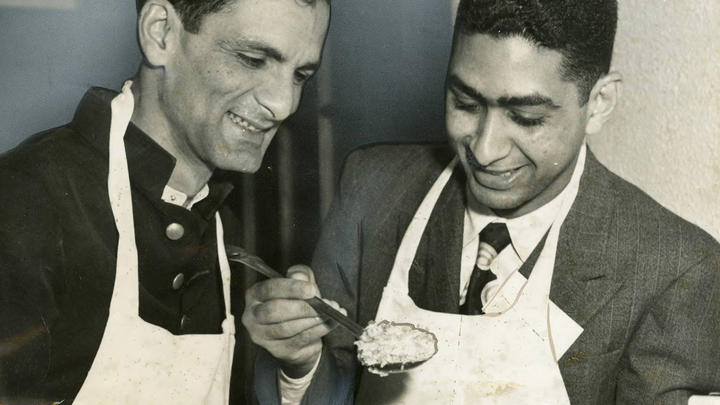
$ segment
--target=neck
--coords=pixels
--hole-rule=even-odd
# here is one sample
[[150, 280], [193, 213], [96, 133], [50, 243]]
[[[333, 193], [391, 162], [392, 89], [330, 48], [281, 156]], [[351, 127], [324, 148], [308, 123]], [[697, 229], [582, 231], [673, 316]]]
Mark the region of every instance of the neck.
[[214, 169], [198, 158], [187, 143], [180, 140], [178, 132], [172, 130], [160, 106], [157, 87], [151, 84], [155, 82], [147, 78], [147, 74], [142, 67], [140, 72], [134, 79], [132, 88], [135, 101], [135, 107], [131, 121], [140, 129], [175, 158], [175, 166], [168, 182], [169, 186], [190, 196], [194, 195], [207, 183]]

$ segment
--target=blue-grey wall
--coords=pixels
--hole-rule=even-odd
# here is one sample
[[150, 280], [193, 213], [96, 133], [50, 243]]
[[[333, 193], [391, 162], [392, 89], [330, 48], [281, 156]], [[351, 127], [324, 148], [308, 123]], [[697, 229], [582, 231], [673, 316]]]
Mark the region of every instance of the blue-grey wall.
[[76, 105], [88, 87], [99, 86], [118, 89], [124, 79], [133, 75], [141, 59], [136, 43], [135, 26], [135, 6], [133, 0], [76, 0], [74, 8], [62, 9], [0, 6], [0, 152], [9, 149], [31, 134], [49, 128], [64, 124], [71, 119]]
[[443, 110], [444, 106], [443, 85], [452, 37], [452, 9], [449, 1], [427, 0], [333, 0], [333, 12], [328, 44], [329, 56], [327, 60], [331, 72], [333, 125], [335, 134], [336, 156], [339, 160], [350, 150], [362, 144], [385, 141], [444, 140]]

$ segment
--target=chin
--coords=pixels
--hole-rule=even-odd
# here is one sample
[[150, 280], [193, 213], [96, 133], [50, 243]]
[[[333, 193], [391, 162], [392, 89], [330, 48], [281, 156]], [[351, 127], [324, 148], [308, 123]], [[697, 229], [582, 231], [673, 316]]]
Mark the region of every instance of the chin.
[[476, 185], [471, 191], [476, 201], [497, 213], [510, 214], [521, 209], [526, 204], [527, 200], [523, 194], [519, 193], [515, 190], [504, 191], [500, 191], [482, 188]]
[[214, 165], [216, 168], [228, 171], [253, 174], [258, 171], [262, 164], [262, 156], [258, 156], [255, 154], [239, 153], [218, 158]]
[[260, 167], [262, 162], [259, 160], [255, 161], [245, 161], [233, 162], [230, 164], [218, 166], [217, 167], [223, 170], [244, 173], [252, 174], [258, 171]]

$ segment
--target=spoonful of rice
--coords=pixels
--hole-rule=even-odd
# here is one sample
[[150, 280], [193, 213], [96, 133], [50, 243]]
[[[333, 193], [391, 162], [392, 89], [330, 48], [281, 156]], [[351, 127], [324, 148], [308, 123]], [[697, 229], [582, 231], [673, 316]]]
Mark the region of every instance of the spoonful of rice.
[[369, 371], [382, 376], [394, 373], [401, 373], [419, 366], [434, 356], [438, 350], [437, 339], [435, 335], [427, 330], [410, 323], [398, 323], [383, 320], [377, 323], [373, 321], [364, 329], [363, 333], [355, 343], [358, 348], [358, 359]]
[[[305, 301], [319, 314], [333, 320], [348, 330], [358, 339], [355, 344], [358, 348], [358, 358], [362, 365], [372, 372], [383, 376], [393, 373], [401, 373], [419, 366], [434, 356], [437, 351], [437, 338], [433, 333], [409, 323], [399, 323], [384, 321], [376, 323], [371, 321], [369, 325], [365, 328], [318, 297], [314, 297]], [[226, 245], [226, 253], [229, 261], [241, 263], [263, 275], [269, 278], [283, 278], [284, 276], [269, 266], [260, 258], [250, 254], [242, 248], [231, 245]]]

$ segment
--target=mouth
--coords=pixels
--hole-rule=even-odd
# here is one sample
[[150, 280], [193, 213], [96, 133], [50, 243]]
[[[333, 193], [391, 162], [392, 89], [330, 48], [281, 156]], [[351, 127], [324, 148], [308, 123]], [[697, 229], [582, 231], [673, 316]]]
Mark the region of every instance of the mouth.
[[498, 190], [509, 190], [520, 175], [520, 171], [526, 166], [522, 165], [516, 167], [506, 168], [490, 168], [479, 163], [467, 144], [465, 146], [466, 158], [469, 168], [472, 169], [475, 180], [482, 185], [488, 188]]
[[234, 124], [244, 131], [248, 133], [255, 134], [261, 134], [271, 129], [274, 125], [262, 125], [256, 122], [247, 119], [240, 116], [241, 115], [236, 114], [231, 111], [227, 111], [226, 115]]

